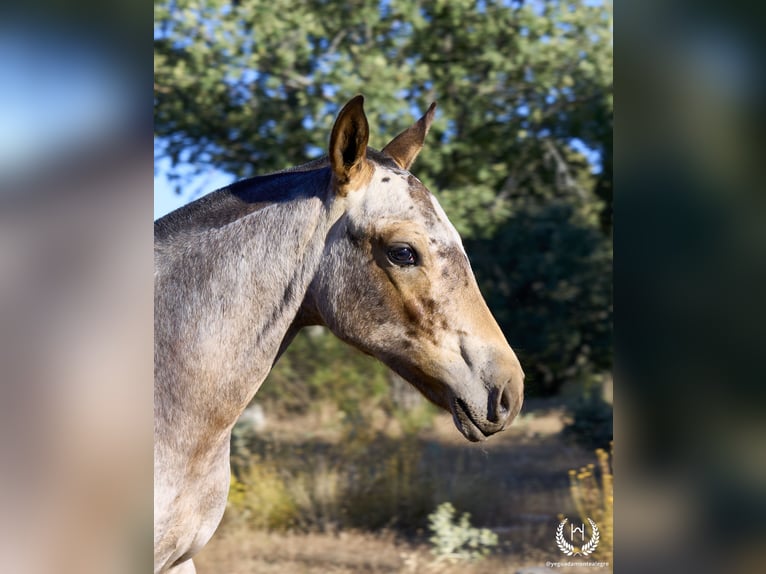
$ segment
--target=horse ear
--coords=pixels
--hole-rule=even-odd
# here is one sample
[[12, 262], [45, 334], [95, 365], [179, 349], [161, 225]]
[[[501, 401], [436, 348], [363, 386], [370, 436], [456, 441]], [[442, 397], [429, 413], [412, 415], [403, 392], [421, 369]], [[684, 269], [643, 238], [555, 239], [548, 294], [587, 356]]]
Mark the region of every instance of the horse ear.
[[358, 94], [344, 106], [337, 117], [331, 134], [329, 154], [331, 168], [335, 177], [336, 191], [339, 195], [345, 196], [350, 190], [363, 186], [371, 178], [372, 168], [366, 158], [366, 152], [369, 136], [369, 125], [363, 109], [364, 96]]
[[429, 130], [435, 114], [436, 102], [433, 102], [430, 106], [427, 111], [415, 124], [398, 135], [388, 144], [381, 150], [388, 155], [403, 169], [408, 169], [412, 165], [423, 146], [425, 138]]

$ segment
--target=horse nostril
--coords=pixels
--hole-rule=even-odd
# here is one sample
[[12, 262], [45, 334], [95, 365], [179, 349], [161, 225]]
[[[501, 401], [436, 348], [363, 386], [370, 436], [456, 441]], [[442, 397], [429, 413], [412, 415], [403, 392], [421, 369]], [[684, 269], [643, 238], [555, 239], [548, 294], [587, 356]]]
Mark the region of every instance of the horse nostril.
[[501, 391], [498, 407], [498, 413], [501, 420], [506, 420], [510, 414], [511, 408], [511, 400], [509, 386], [505, 385], [502, 392]]
[[500, 424], [504, 424], [509, 417], [511, 410], [512, 397], [510, 395], [509, 384], [504, 384], [500, 389], [496, 388], [491, 391], [490, 398], [490, 406], [488, 420], [493, 423]]

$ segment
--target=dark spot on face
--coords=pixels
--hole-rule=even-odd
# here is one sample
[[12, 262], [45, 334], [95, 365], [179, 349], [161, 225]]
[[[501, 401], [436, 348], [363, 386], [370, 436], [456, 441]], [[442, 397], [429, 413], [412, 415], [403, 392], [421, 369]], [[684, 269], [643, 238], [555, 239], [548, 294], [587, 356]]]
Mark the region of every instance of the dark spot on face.
[[346, 236], [350, 242], [355, 247], [360, 247], [362, 239], [360, 235], [354, 234], [349, 227], [346, 227]]
[[418, 179], [411, 175], [408, 178], [408, 187], [409, 193], [414, 202], [418, 207], [421, 214], [428, 225], [432, 225], [437, 221], [437, 216], [430, 198], [430, 192]]
[[422, 306], [418, 305], [416, 301], [404, 301], [403, 309], [407, 320], [411, 323], [416, 324], [416, 325], [421, 323], [423, 318], [423, 311]]
[[401, 342], [402, 346], [406, 349], [410, 349], [414, 346], [413, 345], [411, 341], [407, 339], [403, 339]]
[[380, 181], [384, 182], [388, 182], [390, 181], [390, 177], [385, 177]]
[[433, 301], [435, 300], [428, 298], [430, 299], [425, 299], [423, 302], [424, 307], [428, 313], [434, 313], [436, 309], [436, 301]]
[[456, 273], [465, 277], [466, 273], [466, 261], [462, 252], [456, 246], [442, 246], [437, 251], [437, 255], [444, 262], [445, 267]]

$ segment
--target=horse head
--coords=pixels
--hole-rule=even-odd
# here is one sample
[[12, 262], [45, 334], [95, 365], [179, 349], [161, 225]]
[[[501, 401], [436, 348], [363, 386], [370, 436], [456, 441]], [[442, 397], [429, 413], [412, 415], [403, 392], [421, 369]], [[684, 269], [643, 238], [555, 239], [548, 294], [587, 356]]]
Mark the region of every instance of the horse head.
[[331, 200], [339, 215], [326, 240], [322, 263], [309, 289], [303, 310], [328, 327], [336, 336], [385, 363], [414, 386], [431, 401], [451, 413], [456, 427], [470, 441], [479, 441], [505, 428], [516, 417], [522, 404], [524, 375], [518, 360], [488, 308], [480, 292], [460, 237], [433, 194], [408, 171], [421, 149], [434, 116], [435, 103], [419, 121], [392, 140], [379, 152], [368, 148], [369, 129], [361, 96], [355, 97], [341, 111], [332, 130], [329, 153], [333, 191]]

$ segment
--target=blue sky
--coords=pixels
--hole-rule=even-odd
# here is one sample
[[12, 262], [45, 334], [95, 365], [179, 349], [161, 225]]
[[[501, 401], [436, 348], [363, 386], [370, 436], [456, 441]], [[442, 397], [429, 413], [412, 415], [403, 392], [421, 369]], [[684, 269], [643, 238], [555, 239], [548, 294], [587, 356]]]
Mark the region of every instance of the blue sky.
[[204, 174], [190, 179], [187, 186], [183, 188], [181, 194], [176, 193], [174, 183], [169, 180], [167, 175], [170, 167], [170, 160], [166, 156], [156, 161], [154, 180], [154, 220], [196, 199], [205, 194], [220, 188], [234, 181], [235, 177], [228, 173], [218, 170], [211, 170]]

